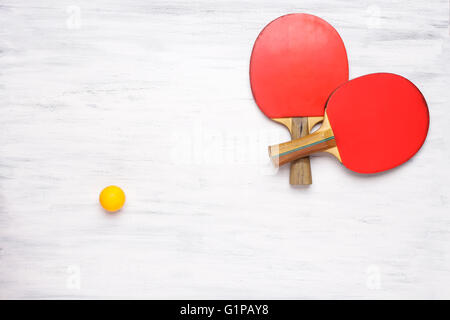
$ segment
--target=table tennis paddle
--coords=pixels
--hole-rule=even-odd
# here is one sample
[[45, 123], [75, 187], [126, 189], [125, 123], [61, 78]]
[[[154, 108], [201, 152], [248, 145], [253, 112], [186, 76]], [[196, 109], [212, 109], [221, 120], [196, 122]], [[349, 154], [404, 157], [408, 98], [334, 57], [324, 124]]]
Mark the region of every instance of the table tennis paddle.
[[411, 82], [405, 78], [398, 75], [387, 73], [376, 73], [367, 75], [348, 81], [332, 93], [327, 103], [324, 120], [321, 126], [316, 132], [299, 139], [269, 147], [269, 153], [273, 162], [278, 165], [282, 165], [290, 161], [322, 151], [331, 153], [350, 170], [360, 173], [374, 173], [387, 170], [402, 164], [413, 156], [423, 144], [427, 135], [429, 124], [429, 114], [427, 104], [419, 89]]
[[[255, 42], [251, 56], [250, 65], [250, 80], [253, 95], [256, 103], [264, 114], [273, 120], [283, 124], [289, 129], [292, 139], [299, 138], [308, 134], [312, 127], [317, 123], [323, 120], [324, 110], [327, 98], [337, 87], [348, 80], [348, 61], [346, 51], [342, 40], [337, 32], [332, 26], [322, 19], [312, 15], [299, 13], [282, 16], [269, 23], [261, 32]], [[312, 184], [309, 158], [304, 158], [292, 163], [290, 171], [290, 184], [295, 185]]]

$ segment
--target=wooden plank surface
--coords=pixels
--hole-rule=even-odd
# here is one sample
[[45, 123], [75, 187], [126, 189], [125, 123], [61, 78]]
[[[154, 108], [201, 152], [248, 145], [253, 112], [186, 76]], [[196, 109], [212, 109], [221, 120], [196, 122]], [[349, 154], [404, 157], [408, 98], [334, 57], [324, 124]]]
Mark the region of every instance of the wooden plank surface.
[[[160, 1], [128, 0], [99, 1], [1, 0], [0, 11], [0, 298], [363, 298], [450, 298], [449, 134], [450, 41], [448, 1], [401, 0], [365, 1], [217, 1], [197, 0]], [[266, 118], [254, 104], [248, 80], [248, 65], [252, 45], [261, 28], [272, 19], [289, 12], [307, 12], [328, 20], [340, 33], [348, 50], [351, 78], [373, 72], [394, 72], [409, 78], [421, 89], [429, 104], [431, 119], [430, 133], [423, 148], [411, 161], [389, 172], [368, 177], [350, 172], [331, 157], [312, 157], [313, 186], [292, 188], [288, 182], [289, 166], [274, 173], [267, 155], [267, 146], [289, 139], [287, 130]], [[111, 184], [122, 186], [128, 198], [123, 212], [113, 215], [104, 213], [97, 203], [101, 188]]]

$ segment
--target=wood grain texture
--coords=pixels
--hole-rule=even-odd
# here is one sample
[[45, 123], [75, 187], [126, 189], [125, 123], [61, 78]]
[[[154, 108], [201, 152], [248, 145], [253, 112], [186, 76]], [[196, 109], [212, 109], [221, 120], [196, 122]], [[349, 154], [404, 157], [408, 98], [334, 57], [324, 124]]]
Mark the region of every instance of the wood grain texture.
[[[269, 146], [269, 156], [274, 165], [277, 167], [299, 159], [303, 159], [318, 152], [328, 152], [336, 156], [336, 157], [340, 162], [341, 160], [338, 150], [336, 147], [336, 142], [334, 138], [334, 134], [329, 122], [327, 115], [325, 115], [323, 122], [318, 130], [308, 135], [285, 142], [277, 145]], [[337, 153], [330, 151], [336, 149]], [[305, 125], [307, 125], [307, 121], [305, 121]]]
[[[333, 155], [341, 162], [342, 162], [334, 137], [334, 134], [326, 113], [319, 129], [318, 129], [310, 134], [276, 145], [269, 146], [269, 156], [276, 167], [281, 166], [289, 162], [304, 158], [319, 152], [326, 152]], [[307, 120], [304, 124], [307, 125]]]
[[[308, 185], [312, 184], [312, 180], [311, 171], [310, 161], [309, 157], [305, 157], [291, 162], [290, 169], [290, 176], [289, 180], [291, 185]], [[292, 126], [291, 139], [297, 139], [303, 137], [309, 134], [308, 121], [308, 117], [297, 117], [292, 119]]]
[[[361, 298], [450, 298], [450, 204], [449, 134], [450, 40], [448, 24], [448, 1], [309, 1], [111, 0], [107, 1], [1, 0], [0, 9], [0, 298], [237, 298]], [[339, 30], [348, 51], [351, 78], [373, 72], [385, 71], [401, 74], [417, 84], [429, 103], [431, 122], [426, 144], [412, 160], [392, 171], [367, 177], [355, 174], [341, 166], [331, 157], [313, 157], [314, 184], [306, 188], [293, 188], [287, 183], [289, 167], [272, 172], [266, 146], [290, 139], [288, 132], [265, 117], [254, 104], [248, 80], [248, 67], [253, 41], [267, 22], [287, 12], [309, 12], [325, 19]], [[103, 213], [98, 203], [99, 192], [111, 183], [122, 187], [128, 200], [120, 214]]]

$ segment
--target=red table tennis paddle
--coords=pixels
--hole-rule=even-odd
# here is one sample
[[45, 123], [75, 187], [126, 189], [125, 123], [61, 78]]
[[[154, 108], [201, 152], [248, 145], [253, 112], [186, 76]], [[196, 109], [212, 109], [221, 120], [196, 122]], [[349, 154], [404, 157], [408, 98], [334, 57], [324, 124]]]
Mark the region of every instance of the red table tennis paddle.
[[423, 96], [416, 86], [408, 80], [398, 75], [387, 73], [377, 73], [360, 77], [349, 81], [341, 86], [328, 99], [323, 125], [315, 132], [302, 138], [278, 145], [269, 147], [269, 153], [275, 164], [282, 165], [290, 161], [322, 151], [331, 153], [349, 169], [361, 173], [374, 173], [387, 170], [402, 164], [413, 156], [423, 144], [427, 135], [429, 124], [429, 114], [427, 105]]
[[[250, 78], [252, 91], [255, 101], [263, 113], [271, 119], [287, 126], [293, 139], [307, 135], [314, 124], [322, 121], [327, 97], [339, 86], [348, 80], [348, 61], [346, 51], [342, 40], [336, 30], [324, 20], [315, 16], [307, 14], [290, 14], [278, 18], [267, 25], [261, 32], [255, 42], [250, 60]], [[290, 174], [290, 183], [295, 185], [312, 183], [309, 158], [304, 158], [292, 163]]]

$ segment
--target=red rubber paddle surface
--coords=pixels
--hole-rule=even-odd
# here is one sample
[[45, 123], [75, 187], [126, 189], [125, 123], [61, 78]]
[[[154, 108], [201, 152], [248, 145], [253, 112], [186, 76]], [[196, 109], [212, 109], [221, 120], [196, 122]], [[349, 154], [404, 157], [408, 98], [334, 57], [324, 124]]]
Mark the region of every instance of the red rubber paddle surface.
[[348, 80], [348, 61], [346, 51], [342, 40], [336, 30], [324, 20], [315, 16], [307, 14], [290, 14], [281, 17], [271, 22], [262, 30], [254, 44], [250, 64], [250, 77], [252, 90], [255, 101], [264, 114], [270, 118], [302, 117], [323, 116], [326, 102], [330, 94], [340, 85]]
[[420, 91], [412, 82], [398, 75], [386, 73], [378, 73], [360, 77], [350, 81], [340, 87], [331, 95], [327, 105], [326, 113], [335, 137], [336, 143], [342, 162], [347, 168], [360, 173], [374, 173], [390, 169], [408, 160], [419, 150], [426, 138], [429, 125], [429, 114], [426, 102]]

